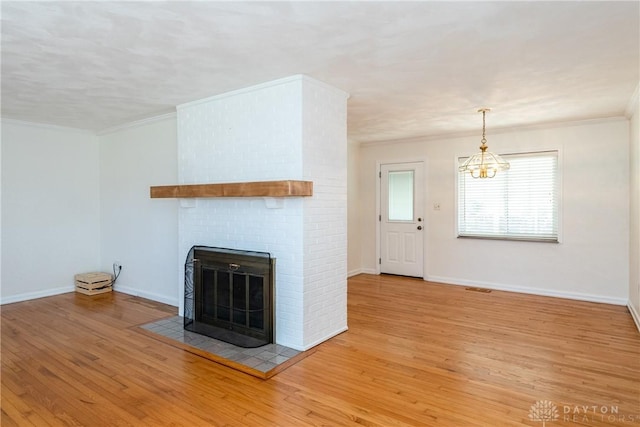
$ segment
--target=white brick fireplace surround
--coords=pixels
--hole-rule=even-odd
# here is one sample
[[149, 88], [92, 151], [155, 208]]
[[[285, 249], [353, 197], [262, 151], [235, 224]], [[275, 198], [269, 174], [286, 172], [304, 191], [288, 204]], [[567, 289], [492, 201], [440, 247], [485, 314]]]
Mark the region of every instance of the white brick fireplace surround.
[[[347, 329], [347, 275], [346, 184], [347, 174], [346, 93], [306, 76], [294, 76], [287, 78], [178, 106], [177, 112], [179, 184], [194, 184], [278, 180], [313, 180], [313, 196], [286, 198], [275, 200], [259, 198], [208, 198], [181, 200], [179, 217], [180, 295], [183, 295], [183, 265], [191, 245], [201, 245], [270, 252], [276, 260], [276, 343], [299, 350], [306, 350]], [[180, 313], [184, 309], [181, 298]]]

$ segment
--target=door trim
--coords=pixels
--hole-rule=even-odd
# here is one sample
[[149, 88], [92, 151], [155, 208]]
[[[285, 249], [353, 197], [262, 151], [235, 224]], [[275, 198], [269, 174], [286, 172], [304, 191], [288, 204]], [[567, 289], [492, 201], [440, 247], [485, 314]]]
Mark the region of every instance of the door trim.
[[[376, 160], [375, 178], [376, 186], [376, 208], [374, 221], [376, 225], [375, 244], [376, 248], [375, 268], [375, 275], [381, 275], [381, 265], [379, 261], [381, 258], [381, 222], [379, 219], [382, 213], [381, 202], [381, 178], [380, 180], [381, 166], [384, 164], [419, 163], [423, 163], [423, 187], [425, 191], [425, 195], [423, 199], [423, 213], [425, 220], [425, 225], [429, 224], [429, 212], [426, 207], [429, 206], [428, 177], [428, 163], [426, 158], [402, 158], [400, 159]], [[429, 259], [426, 244], [428, 237], [428, 226], [424, 228], [423, 249], [423, 280], [427, 279], [427, 264], [425, 260]]]

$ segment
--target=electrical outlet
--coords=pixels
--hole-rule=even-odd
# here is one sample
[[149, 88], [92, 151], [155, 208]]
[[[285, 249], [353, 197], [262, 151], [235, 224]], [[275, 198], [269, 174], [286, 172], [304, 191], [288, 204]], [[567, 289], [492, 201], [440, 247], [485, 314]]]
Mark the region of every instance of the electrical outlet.
[[433, 205], [433, 209], [438, 211], [441, 208], [440, 203], [434, 203]]
[[113, 269], [117, 271], [120, 271], [122, 268], [122, 266], [120, 262], [116, 261], [113, 264]]

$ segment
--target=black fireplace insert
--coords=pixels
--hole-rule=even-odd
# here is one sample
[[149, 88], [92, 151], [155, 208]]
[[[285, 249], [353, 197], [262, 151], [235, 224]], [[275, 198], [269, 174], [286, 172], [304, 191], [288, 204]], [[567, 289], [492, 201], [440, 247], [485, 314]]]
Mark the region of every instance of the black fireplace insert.
[[184, 329], [243, 347], [259, 347], [273, 342], [275, 320], [274, 316], [275, 268], [275, 260], [269, 253], [202, 246], [193, 246], [189, 252], [185, 265], [185, 288]]

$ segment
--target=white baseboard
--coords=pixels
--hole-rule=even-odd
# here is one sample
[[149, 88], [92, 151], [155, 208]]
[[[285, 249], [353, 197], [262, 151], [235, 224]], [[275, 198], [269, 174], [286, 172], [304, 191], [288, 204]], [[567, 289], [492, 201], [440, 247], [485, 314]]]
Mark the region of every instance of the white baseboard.
[[302, 351], [306, 351], [342, 333], [348, 330], [348, 326], [345, 325], [345, 326], [336, 331], [335, 331], [320, 339], [319, 339], [312, 343], [307, 345], [302, 348]]
[[71, 285], [68, 286], [38, 291], [21, 294], [10, 296], [0, 296], [0, 305], [8, 304], [52, 296], [75, 291], [75, 286]]
[[298, 345], [284, 341], [276, 341], [276, 344], [291, 348], [298, 351], [306, 351], [344, 332], [348, 330], [348, 326], [345, 325], [344, 327], [322, 338], [317, 340], [310, 344], [303, 346]]
[[640, 314], [635, 308], [632, 304], [630, 300], [627, 305], [627, 307], [634, 321], [639, 332], [640, 332]]
[[378, 274], [378, 273], [375, 268], [371, 269], [372, 268], [359, 268], [349, 271], [347, 274], [347, 278], [349, 278], [355, 276], [359, 274], [370, 274], [374, 275]]
[[[68, 286], [21, 294], [6, 297], [4, 296], [0, 297], [0, 305], [1, 305], [47, 297], [75, 291], [75, 286]], [[152, 300], [173, 306], [178, 306], [178, 299], [174, 298], [169, 298], [165, 296], [132, 288], [120, 286], [116, 284], [113, 289], [119, 292]]]
[[598, 295], [570, 292], [550, 290], [537, 288], [514, 286], [484, 282], [472, 281], [461, 279], [447, 277], [433, 276], [425, 277], [426, 281], [436, 282], [454, 285], [480, 287], [489, 289], [545, 296], [592, 302], [626, 306], [629, 300], [625, 298], [617, 298]]
[[116, 284], [114, 287], [114, 291], [124, 293], [130, 295], [144, 298], [176, 307], [180, 306], [179, 305], [179, 300], [176, 298], [170, 298], [163, 295], [156, 294], [151, 292], [142, 291], [138, 289], [122, 286]]
[[361, 269], [357, 269], [347, 272], [347, 278], [349, 278], [357, 275], [363, 273], [363, 270]]

